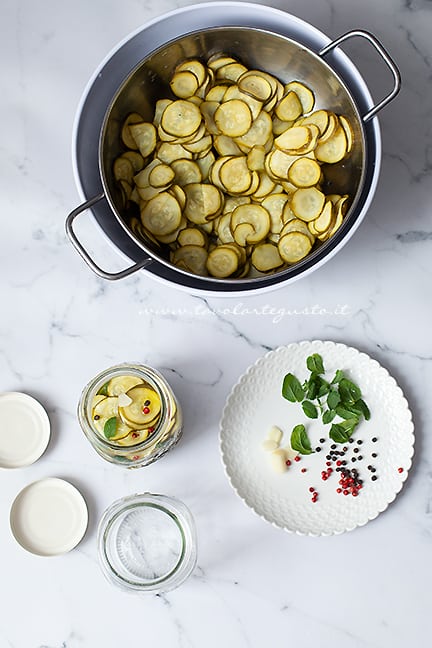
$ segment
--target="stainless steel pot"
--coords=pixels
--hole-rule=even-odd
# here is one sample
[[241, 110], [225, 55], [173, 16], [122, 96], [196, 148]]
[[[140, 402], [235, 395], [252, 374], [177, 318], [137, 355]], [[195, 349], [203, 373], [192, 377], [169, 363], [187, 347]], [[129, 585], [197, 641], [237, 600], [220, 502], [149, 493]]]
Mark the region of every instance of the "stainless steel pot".
[[[333, 173], [331, 192], [350, 193], [353, 199], [344, 223], [334, 237], [317, 249], [304, 260], [270, 276], [278, 281], [291, 281], [316, 268], [331, 257], [350, 238], [366, 211], [359, 208], [359, 201], [367, 188], [368, 166], [379, 164], [376, 151], [370, 151], [365, 134], [365, 126], [399, 91], [400, 79], [397, 67], [379, 42], [369, 33], [362, 31], [349, 32], [324, 47], [317, 53], [289, 38], [271, 32], [249, 27], [221, 27], [201, 30], [176, 39], [156, 50], [137, 65], [120, 86], [107, 108], [99, 139], [99, 170], [103, 191], [78, 207], [67, 217], [66, 228], [70, 240], [87, 263], [99, 275], [106, 279], [119, 279], [157, 262], [174, 270], [167, 257], [135, 236], [122, 216], [121, 200], [112, 174], [113, 159], [121, 153], [120, 127], [125, 115], [132, 111], [140, 112], [147, 119], [152, 120], [152, 107], [158, 97], [167, 96], [169, 77], [179, 60], [195, 56], [206, 58], [214, 52], [223, 50], [239, 57], [247, 66], [267, 70], [286, 82], [293, 79], [303, 81], [313, 89], [317, 100], [317, 107], [323, 107], [348, 116], [355, 129], [355, 147], [347, 161], [337, 166], [337, 173]], [[345, 83], [324, 58], [344, 41], [354, 37], [365, 38], [374, 46], [389, 68], [394, 78], [393, 90], [383, 100], [362, 114], [356, 100]], [[123, 230], [143, 252], [142, 258], [132, 266], [118, 273], [105, 272], [95, 263], [75, 235], [72, 222], [80, 213], [105, 199]], [[200, 281], [210, 290], [226, 286], [239, 290], [254, 288], [267, 285], [270, 275], [260, 277], [222, 280], [200, 277]], [[188, 275], [175, 267], [175, 273]]]

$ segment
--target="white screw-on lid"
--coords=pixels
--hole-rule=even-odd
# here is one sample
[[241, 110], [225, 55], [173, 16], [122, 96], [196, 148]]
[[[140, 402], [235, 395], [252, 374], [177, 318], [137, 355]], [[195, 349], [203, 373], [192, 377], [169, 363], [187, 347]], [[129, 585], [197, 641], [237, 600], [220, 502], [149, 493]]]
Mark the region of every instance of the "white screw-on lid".
[[0, 468], [15, 468], [27, 466], [38, 460], [47, 447], [50, 437], [50, 424], [47, 413], [40, 403], [29, 395], [18, 392], [0, 393]]
[[88, 513], [86, 503], [80, 492], [67, 481], [56, 478], [47, 478], [32, 483], [23, 489], [15, 499], [12, 505], [10, 515], [10, 524], [12, 533], [19, 544], [28, 551], [34, 554], [42, 556], [52, 556], [68, 552], [78, 544], [84, 535], [88, 525]]

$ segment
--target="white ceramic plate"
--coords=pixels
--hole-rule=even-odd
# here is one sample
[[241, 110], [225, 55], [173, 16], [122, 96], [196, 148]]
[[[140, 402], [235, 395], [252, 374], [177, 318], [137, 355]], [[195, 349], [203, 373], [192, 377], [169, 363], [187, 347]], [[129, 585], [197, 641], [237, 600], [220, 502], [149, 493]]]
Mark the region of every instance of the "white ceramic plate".
[[47, 413], [40, 403], [29, 395], [18, 392], [0, 393], [0, 468], [15, 468], [27, 466], [35, 462], [44, 453], [50, 438], [50, 424]]
[[21, 491], [15, 499], [11, 508], [10, 517], [10, 524], [12, 533], [19, 544], [28, 551], [39, 556], [52, 556], [66, 553], [75, 547], [83, 537], [88, 523], [88, 513], [86, 503], [80, 492], [67, 481], [56, 478], [46, 478], [30, 484]]
[[[314, 536], [337, 534], [365, 524], [387, 508], [401, 489], [411, 465], [414, 440], [412, 416], [403, 393], [389, 373], [375, 360], [353, 348], [332, 342], [315, 341], [295, 343], [268, 353], [247, 370], [239, 380], [228, 397], [221, 421], [220, 441], [222, 457], [226, 472], [233, 488], [246, 504], [265, 520], [288, 531]], [[332, 462], [333, 474], [324, 482], [321, 476], [332, 441], [328, 437], [330, 425], [324, 426], [321, 419], [313, 420], [305, 416], [299, 403], [292, 403], [281, 397], [281, 388], [284, 376], [291, 371], [301, 382], [309, 376], [305, 358], [314, 353], [319, 353], [323, 358], [327, 378], [331, 378], [337, 369], [342, 369], [360, 388], [371, 413], [370, 420], [361, 422], [353, 435], [353, 442], [345, 444], [348, 450], [342, 459], [347, 461], [346, 468], [356, 468], [364, 484], [358, 496], [338, 494], [340, 474]], [[313, 448], [322, 447], [321, 451], [301, 456], [300, 462], [295, 462], [282, 474], [274, 472], [270, 464], [269, 454], [262, 449], [262, 443], [272, 425], [278, 425], [284, 433], [282, 446], [289, 443], [292, 428], [299, 423], [305, 424]], [[310, 486], [320, 494], [316, 504], [311, 501]], [[375, 473], [368, 470], [366, 466], [373, 466]], [[326, 438], [325, 443], [319, 443], [320, 438]], [[335, 448], [340, 452], [344, 444]], [[371, 481], [374, 474], [378, 479]]]

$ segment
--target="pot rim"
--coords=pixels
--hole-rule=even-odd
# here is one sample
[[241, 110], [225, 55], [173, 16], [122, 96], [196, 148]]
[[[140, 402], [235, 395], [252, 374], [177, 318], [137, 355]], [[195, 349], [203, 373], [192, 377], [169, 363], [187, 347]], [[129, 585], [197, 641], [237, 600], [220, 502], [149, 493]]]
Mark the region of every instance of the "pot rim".
[[[137, 60], [136, 51], [149, 52], [159, 43], [161, 34], [167, 34], [172, 38], [187, 34], [192, 26], [196, 29], [212, 26], [247, 25], [260, 28], [264, 26], [274, 33], [291, 36], [314, 51], [319, 51], [331, 42], [330, 37], [310, 23], [285, 11], [256, 3], [220, 0], [213, 2], [194, 4], [167, 12], [145, 22], [128, 34], [109, 51], [90, 76], [77, 103], [72, 132], [72, 166], [76, 187], [82, 202], [87, 202], [101, 191], [100, 178], [98, 171], [98, 137], [108, 101], [118, 85]], [[368, 166], [366, 183], [359, 206], [359, 217], [344, 240], [340, 241], [328, 256], [300, 274], [283, 280], [278, 275], [271, 275], [258, 286], [221, 286], [203, 282], [199, 276], [187, 276], [156, 262], [144, 267], [141, 250], [120, 226], [106, 202], [94, 204], [88, 212], [96, 222], [108, 249], [112, 250], [115, 258], [128, 264], [133, 263], [130, 273], [138, 269], [144, 270], [143, 274], [164, 286], [190, 294], [212, 298], [238, 298], [268, 293], [302, 278], [322, 265], [343, 247], [361, 223], [372, 202], [378, 182], [382, 153], [382, 145], [379, 119], [375, 118], [366, 124], [365, 131], [372, 163]], [[362, 112], [369, 111], [374, 104], [368, 85], [357, 67], [341, 47], [331, 53], [333, 66], [351, 89]], [[118, 279], [122, 273], [115, 273], [108, 277], [91, 265], [91, 256], [78, 250], [83, 259], [98, 276], [111, 279]]]

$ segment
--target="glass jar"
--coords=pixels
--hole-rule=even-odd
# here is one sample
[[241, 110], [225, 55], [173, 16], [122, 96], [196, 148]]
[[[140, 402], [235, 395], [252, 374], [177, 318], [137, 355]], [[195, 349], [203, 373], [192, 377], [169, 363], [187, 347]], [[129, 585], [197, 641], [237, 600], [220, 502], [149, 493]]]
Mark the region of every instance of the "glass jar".
[[[82, 430], [98, 454], [109, 462], [129, 468], [135, 468], [147, 465], [157, 460], [179, 441], [182, 431], [182, 412], [171, 388], [161, 374], [154, 369], [140, 364], [123, 363], [104, 370], [91, 380], [83, 389], [78, 406], [78, 417]], [[150, 420], [152, 403], [158, 408], [157, 419]], [[141, 398], [149, 398], [142, 402], [133, 394], [139, 393]]]
[[168, 591], [177, 587], [187, 579], [195, 567], [197, 554], [195, 525], [189, 509], [180, 501], [163, 495], [145, 493], [130, 496], [117, 500], [104, 513], [98, 528], [98, 548], [99, 560], [103, 573], [110, 582], [127, 591], [159, 593]]

